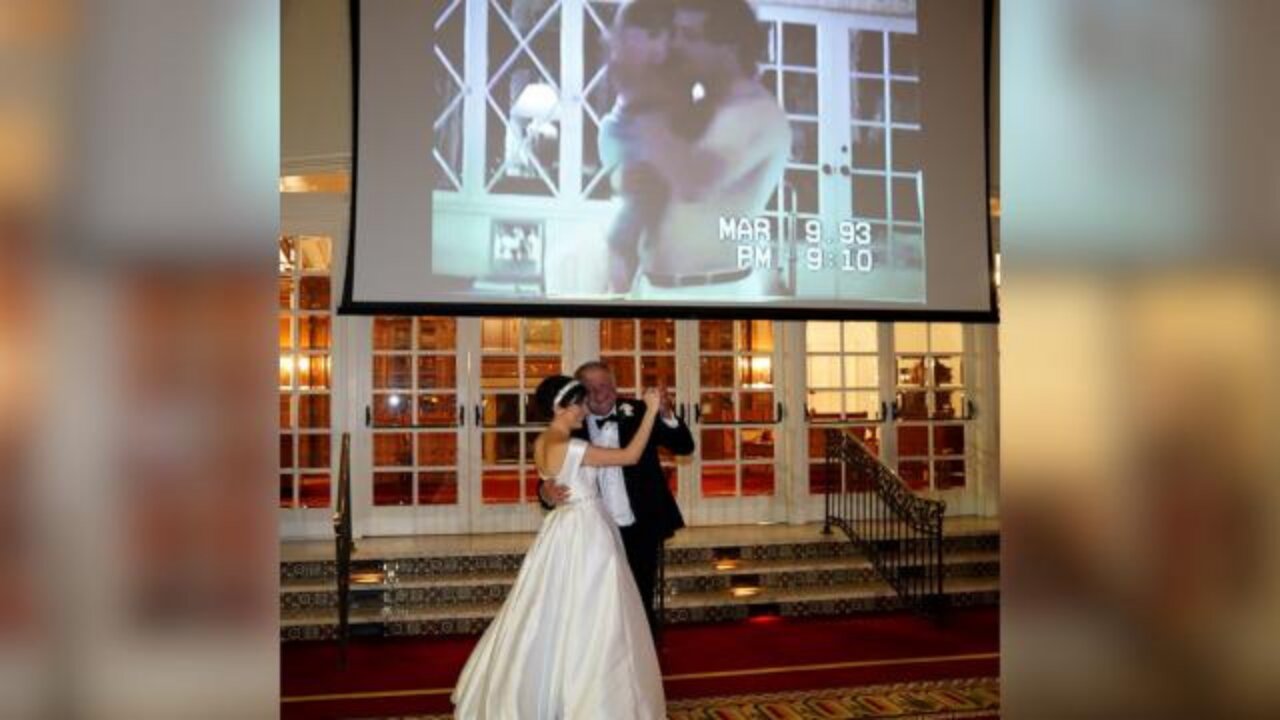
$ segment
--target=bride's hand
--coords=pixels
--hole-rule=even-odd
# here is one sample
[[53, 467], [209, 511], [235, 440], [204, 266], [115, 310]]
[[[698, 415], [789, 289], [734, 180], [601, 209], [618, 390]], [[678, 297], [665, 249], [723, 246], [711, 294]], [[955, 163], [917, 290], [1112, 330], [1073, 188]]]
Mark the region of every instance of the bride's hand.
[[646, 410], [650, 412], [656, 412], [660, 405], [662, 400], [662, 394], [660, 390], [653, 387], [645, 388], [642, 398], [646, 406]]

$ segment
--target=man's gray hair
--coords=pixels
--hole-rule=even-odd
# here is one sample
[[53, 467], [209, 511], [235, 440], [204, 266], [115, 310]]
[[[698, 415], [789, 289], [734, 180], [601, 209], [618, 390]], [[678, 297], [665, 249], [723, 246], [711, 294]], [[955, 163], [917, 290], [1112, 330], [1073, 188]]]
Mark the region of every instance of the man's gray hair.
[[575, 379], [582, 380], [585, 373], [594, 370], [602, 370], [608, 373], [612, 378], [613, 372], [609, 365], [602, 360], [597, 359], [588, 361], [582, 364], [575, 370], [574, 375]]

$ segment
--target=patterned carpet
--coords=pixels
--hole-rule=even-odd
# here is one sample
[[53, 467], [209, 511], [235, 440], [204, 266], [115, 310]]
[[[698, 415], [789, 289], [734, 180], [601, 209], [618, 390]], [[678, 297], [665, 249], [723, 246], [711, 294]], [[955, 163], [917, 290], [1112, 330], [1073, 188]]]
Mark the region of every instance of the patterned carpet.
[[[693, 699], [668, 703], [669, 720], [849, 720], [859, 718], [891, 718], [896, 720], [982, 718], [999, 717], [999, 678], [970, 678], [961, 680], [929, 681], [810, 691]], [[389, 720], [446, 720], [451, 715], [418, 715]]]

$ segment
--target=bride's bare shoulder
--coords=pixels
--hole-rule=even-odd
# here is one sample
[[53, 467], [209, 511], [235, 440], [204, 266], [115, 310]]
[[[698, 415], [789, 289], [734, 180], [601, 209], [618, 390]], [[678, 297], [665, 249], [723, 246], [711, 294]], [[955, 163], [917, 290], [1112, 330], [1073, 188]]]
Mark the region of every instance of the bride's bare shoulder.
[[557, 469], [561, 466], [567, 450], [569, 438], [559, 436], [553, 433], [543, 432], [534, 440], [534, 458], [540, 473], [545, 476], [552, 477], [559, 473]]
[[535, 452], [549, 452], [567, 446], [569, 439], [568, 437], [562, 437], [551, 433], [543, 432], [536, 437], [534, 441], [534, 446]]

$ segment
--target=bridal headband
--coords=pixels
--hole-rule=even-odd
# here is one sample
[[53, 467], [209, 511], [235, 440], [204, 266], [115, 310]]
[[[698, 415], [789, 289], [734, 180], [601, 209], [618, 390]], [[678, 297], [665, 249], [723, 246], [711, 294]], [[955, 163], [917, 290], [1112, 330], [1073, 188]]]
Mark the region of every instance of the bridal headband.
[[572, 380], [562, 388], [554, 397], [552, 405], [554, 407], [558, 407], [566, 395], [581, 384], [576, 380]]

